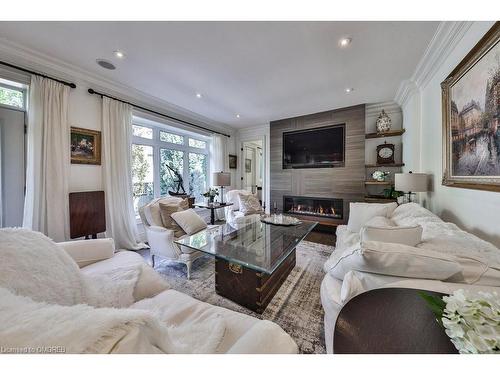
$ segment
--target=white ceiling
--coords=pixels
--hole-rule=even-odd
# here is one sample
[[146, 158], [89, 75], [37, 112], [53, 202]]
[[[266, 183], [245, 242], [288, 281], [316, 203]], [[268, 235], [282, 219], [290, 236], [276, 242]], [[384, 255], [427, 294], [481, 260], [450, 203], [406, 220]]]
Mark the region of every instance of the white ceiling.
[[[28, 22], [0, 22], [0, 37], [61, 60], [119, 83], [129, 85], [160, 99], [197, 113], [214, 121], [238, 127], [263, 124], [273, 120], [358, 104], [392, 100], [401, 81], [411, 76], [438, 26], [438, 22]], [[94, 61], [98, 58], [110, 59], [118, 67], [114, 72], [101, 69]], [[351, 45], [344, 49], [338, 47], [339, 39], [346, 36], [353, 38]], [[125, 60], [117, 60], [112, 53], [118, 49], [126, 53]], [[355, 88], [351, 94], [344, 91], [347, 87]], [[197, 91], [203, 95], [200, 100], [196, 96]]]

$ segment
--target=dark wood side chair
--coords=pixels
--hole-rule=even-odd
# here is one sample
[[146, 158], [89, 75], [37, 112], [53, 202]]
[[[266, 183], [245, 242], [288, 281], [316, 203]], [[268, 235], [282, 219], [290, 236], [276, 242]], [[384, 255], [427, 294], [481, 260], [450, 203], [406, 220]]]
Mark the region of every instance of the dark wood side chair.
[[[398, 288], [386, 288], [372, 290], [358, 295], [348, 302], [342, 309], [337, 320], [334, 332], [334, 353], [339, 354], [448, 354], [457, 353], [457, 351], [429, 308], [416, 289]], [[439, 292], [422, 291], [430, 294], [442, 296]]]

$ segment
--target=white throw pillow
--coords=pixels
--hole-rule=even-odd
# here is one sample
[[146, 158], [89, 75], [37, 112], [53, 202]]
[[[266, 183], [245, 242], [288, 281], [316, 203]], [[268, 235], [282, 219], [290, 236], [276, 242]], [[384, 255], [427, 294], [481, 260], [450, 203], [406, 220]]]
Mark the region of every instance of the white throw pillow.
[[239, 210], [245, 215], [254, 214], [263, 212], [263, 210], [261, 206], [259, 201], [255, 195], [251, 194], [249, 195], [239, 194], [238, 196], [239, 206]]
[[203, 219], [192, 209], [188, 209], [183, 211], [177, 212], [171, 214], [172, 219], [189, 235], [196, 233], [206, 228], [208, 226]]
[[358, 203], [350, 202], [350, 208], [348, 226], [349, 231], [354, 232], [359, 232], [364, 225], [372, 218], [377, 216], [390, 217], [395, 209], [397, 208], [397, 203], [394, 202], [386, 204], [370, 203]]
[[381, 242], [402, 244], [409, 246], [415, 246], [422, 241], [422, 234], [423, 230], [421, 226], [419, 225], [411, 227], [376, 227], [367, 225], [361, 229], [360, 236], [361, 242], [376, 241]]
[[454, 256], [399, 244], [370, 241], [360, 244], [356, 244], [350, 247], [340, 254], [332, 254], [332, 256], [325, 265], [325, 270], [338, 279], [343, 280], [345, 274], [352, 270], [372, 273], [384, 275], [423, 279], [444, 280], [460, 272], [462, 268]]
[[388, 218], [384, 216], [375, 216], [366, 222], [364, 226], [366, 227], [367, 226], [379, 228], [387, 228], [394, 227], [395, 225], [393, 221]]

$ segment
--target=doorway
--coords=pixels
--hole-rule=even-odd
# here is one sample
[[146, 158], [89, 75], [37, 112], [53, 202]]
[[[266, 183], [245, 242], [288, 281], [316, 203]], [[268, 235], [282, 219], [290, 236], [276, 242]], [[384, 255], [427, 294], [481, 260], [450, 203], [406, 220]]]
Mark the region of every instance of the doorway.
[[264, 161], [263, 142], [262, 138], [257, 140], [243, 141], [241, 147], [241, 151], [242, 155], [241, 160], [242, 176], [241, 180], [242, 184], [242, 189], [249, 191], [257, 195], [258, 199], [264, 204], [264, 194], [263, 194], [265, 182], [265, 172]]
[[22, 226], [23, 218], [25, 183], [25, 133], [24, 129], [25, 121], [25, 112], [21, 110], [7, 108], [0, 105], [0, 227], [15, 227]]

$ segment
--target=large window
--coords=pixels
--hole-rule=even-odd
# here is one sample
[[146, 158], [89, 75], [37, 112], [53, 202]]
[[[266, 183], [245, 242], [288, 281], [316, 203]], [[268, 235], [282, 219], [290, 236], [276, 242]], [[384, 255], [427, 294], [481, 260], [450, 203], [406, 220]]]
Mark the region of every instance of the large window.
[[155, 197], [164, 196], [172, 192], [183, 191], [180, 187], [179, 176], [182, 178], [184, 191], [194, 197], [196, 202], [203, 199], [202, 195], [208, 187], [209, 166], [208, 141], [202, 136], [198, 137], [189, 135], [178, 134], [174, 131], [166, 130], [159, 126], [143, 125], [136, 121], [133, 126], [132, 167], [132, 172], [134, 203], [135, 210], [147, 203]]

